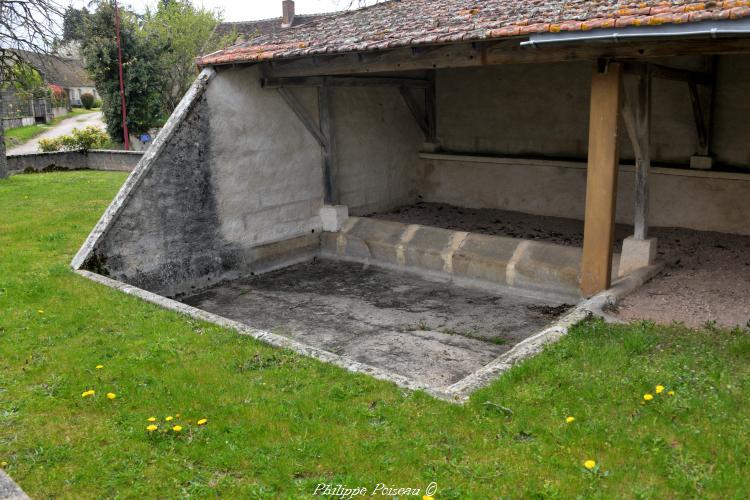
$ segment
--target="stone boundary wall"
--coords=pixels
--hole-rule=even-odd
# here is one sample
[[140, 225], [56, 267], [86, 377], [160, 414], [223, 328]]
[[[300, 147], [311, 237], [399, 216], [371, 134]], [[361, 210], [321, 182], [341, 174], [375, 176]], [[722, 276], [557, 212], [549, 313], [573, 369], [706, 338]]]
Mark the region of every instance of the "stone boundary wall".
[[7, 156], [8, 169], [11, 174], [15, 174], [33, 171], [58, 170], [62, 169], [71, 170], [87, 169], [94, 170], [131, 172], [140, 160], [144, 153], [140, 152], [109, 150], [94, 150], [86, 153], [79, 151], [74, 151], [24, 154]]
[[10, 129], [33, 125], [36, 123], [34, 116], [23, 116], [25, 117], [9, 118], [2, 118], [2, 122], [3, 128], [6, 131]]

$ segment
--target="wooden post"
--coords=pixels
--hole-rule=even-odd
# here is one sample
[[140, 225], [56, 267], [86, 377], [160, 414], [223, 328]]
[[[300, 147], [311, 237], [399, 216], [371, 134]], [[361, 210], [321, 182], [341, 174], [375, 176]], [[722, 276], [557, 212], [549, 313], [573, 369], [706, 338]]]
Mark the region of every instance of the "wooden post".
[[583, 255], [581, 269], [581, 295], [589, 297], [610, 287], [614, 235], [617, 177], [619, 159], [618, 148], [618, 130], [621, 101], [622, 67], [620, 63], [608, 63], [605, 68], [595, 68], [592, 76], [589, 133], [589, 142]]
[[319, 119], [320, 129], [322, 134], [326, 140], [326, 145], [322, 148], [323, 164], [324, 198], [324, 202], [329, 205], [336, 204], [337, 198], [335, 191], [334, 177], [334, 157], [335, 143], [333, 135], [333, 128], [331, 124], [330, 107], [330, 87], [325, 84], [318, 88]]
[[629, 86], [625, 85], [625, 100], [623, 112], [624, 121], [633, 147], [635, 158], [635, 196], [634, 219], [634, 237], [638, 240], [644, 240], [648, 238], [649, 188], [648, 180], [650, 168], [651, 97], [652, 77], [652, 69], [650, 65], [644, 65], [637, 76], [637, 89], [634, 93]]
[[426, 119], [428, 130], [426, 136], [427, 142], [435, 144], [437, 141], [437, 104], [436, 87], [437, 79], [435, 70], [430, 70], [428, 73], [429, 84], [425, 91], [425, 103]]

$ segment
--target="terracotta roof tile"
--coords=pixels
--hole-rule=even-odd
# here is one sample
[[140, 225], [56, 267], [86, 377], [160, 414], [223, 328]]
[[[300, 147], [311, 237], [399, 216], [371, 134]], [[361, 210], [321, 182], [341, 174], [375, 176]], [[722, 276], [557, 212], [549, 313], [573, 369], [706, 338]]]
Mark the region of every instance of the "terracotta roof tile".
[[240, 63], [314, 55], [378, 50], [399, 47], [501, 38], [544, 32], [558, 32], [682, 23], [750, 17], [750, 0], [736, 0], [720, 2], [668, 1], [578, 0], [390, 0], [366, 8], [324, 15], [302, 25], [262, 35], [199, 58], [199, 65]]

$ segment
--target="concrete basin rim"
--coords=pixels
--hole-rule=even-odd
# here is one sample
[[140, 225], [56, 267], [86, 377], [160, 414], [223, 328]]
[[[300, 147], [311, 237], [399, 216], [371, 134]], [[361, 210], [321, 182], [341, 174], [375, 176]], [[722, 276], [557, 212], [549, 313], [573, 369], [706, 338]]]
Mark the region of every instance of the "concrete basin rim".
[[332, 364], [354, 373], [362, 373], [412, 391], [421, 390], [437, 399], [456, 404], [463, 404], [468, 401], [472, 393], [488, 385], [518, 362], [538, 354], [548, 344], [558, 341], [575, 325], [592, 315], [607, 317], [604, 309], [625, 295], [635, 290], [660, 271], [663, 265], [655, 265], [637, 271], [615, 283], [613, 287], [590, 298], [582, 300], [571, 310], [540, 331], [521, 341], [489, 363], [444, 389], [435, 388], [394, 372], [370, 365], [267, 331], [255, 328], [250, 325], [233, 320], [83, 269], [74, 269], [75, 273], [90, 280], [184, 315], [231, 329], [242, 335], [248, 336], [274, 347], [288, 349], [298, 354]]

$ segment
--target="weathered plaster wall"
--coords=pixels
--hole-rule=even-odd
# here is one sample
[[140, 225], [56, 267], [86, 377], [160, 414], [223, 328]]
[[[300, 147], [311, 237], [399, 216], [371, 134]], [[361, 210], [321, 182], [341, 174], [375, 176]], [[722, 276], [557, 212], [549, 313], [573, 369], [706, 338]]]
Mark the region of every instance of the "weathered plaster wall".
[[[581, 159], [587, 156], [588, 126], [591, 62], [493, 66], [483, 68], [442, 70], [438, 72], [438, 135], [445, 150], [468, 153], [540, 156]], [[750, 102], [747, 95], [750, 90], [750, 56], [722, 56], [718, 60], [717, 88], [713, 151], [719, 162], [738, 167], [750, 167], [750, 143], [747, 139]], [[698, 142], [688, 87], [682, 82], [655, 79], [653, 85], [653, 113], [652, 154], [655, 162], [687, 164], [690, 157], [698, 152]], [[702, 69], [704, 62], [702, 58], [675, 58], [657, 61], [662, 64], [690, 69]], [[621, 158], [633, 159], [632, 149], [624, 129], [620, 137]]]
[[111, 276], [116, 279], [165, 295], [181, 294], [212, 283], [308, 258], [318, 251], [320, 222], [317, 212], [322, 203], [321, 163], [319, 147], [276, 92], [261, 89], [255, 69], [222, 71], [211, 80], [204, 94], [167, 141], [164, 149], [144, 173], [142, 179], [129, 194], [120, 213], [112, 222], [85, 267]]
[[336, 146], [335, 180], [340, 204], [348, 205], [351, 214], [361, 215], [411, 202], [416, 199], [415, 178], [418, 152], [425, 138], [396, 88], [361, 88], [335, 88], [332, 92], [332, 115]]
[[[274, 242], [309, 233], [321, 227], [318, 212], [323, 203], [322, 162], [320, 146], [276, 91], [259, 87], [260, 73], [255, 67], [222, 71], [207, 88], [206, 95], [209, 104], [211, 149], [209, 157], [211, 164], [220, 235], [227, 241], [243, 246], [252, 246]], [[316, 92], [311, 89], [293, 89], [295, 94], [309, 110], [316, 109]]]
[[[583, 219], [585, 204], [586, 169], [584, 163], [510, 159], [491, 159], [475, 157], [443, 157], [439, 155], [424, 155], [418, 171], [419, 190], [424, 201], [445, 203], [473, 208], [498, 208], [534, 214]], [[651, 203], [650, 224], [654, 226], [676, 227], [744, 234], [750, 234], [750, 206], [747, 202], [750, 192], [750, 174], [729, 174], [672, 169], [654, 168], [651, 177]], [[618, 181], [617, 222], [633, 224], [634, 175], [632, 166], [621, 166]]]

